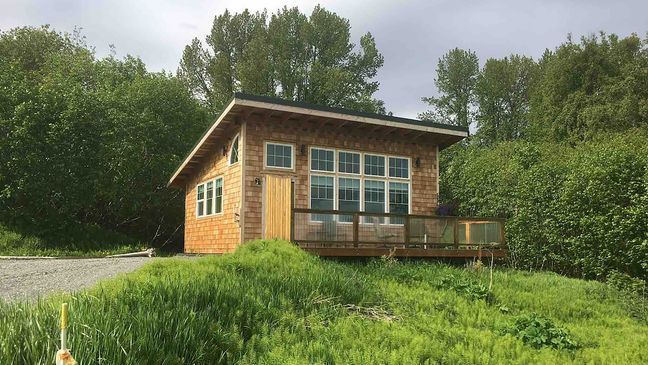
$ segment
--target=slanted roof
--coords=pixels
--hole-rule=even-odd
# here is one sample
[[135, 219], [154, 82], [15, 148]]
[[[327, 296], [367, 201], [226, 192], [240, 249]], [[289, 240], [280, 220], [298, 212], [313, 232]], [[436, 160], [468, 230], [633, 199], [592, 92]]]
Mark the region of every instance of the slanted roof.
[[272, 118], [277, 118], [277, 122], [289, 120], [320, 121], [322, 127], [326, 127], [330, 123], [351, 128], [357, 128], [370, 127], [372, 134], [383, 132], [390, 133], [398, 129], [404, 139], [411, 138], [430, 137], [437, 146], [441, 149], [455, 143], [468, 136], [468, 129], [461, 127], [420, 120], [373, 113], [360, 112], [341, 108], [330, 107], [302, 102], [291, 101], [278, 98], [240, 93], [235, 93], [232, 99], [186, 157], [170, 179], [168, 185], [173, 186], [181, 186], [183, 181], [194, 172], [199, 165], [203, 157], [219, 145], [225, 143], [226, 129], [233, 123], [239, 123], [252, 115], [260, 115], [272, 122]]

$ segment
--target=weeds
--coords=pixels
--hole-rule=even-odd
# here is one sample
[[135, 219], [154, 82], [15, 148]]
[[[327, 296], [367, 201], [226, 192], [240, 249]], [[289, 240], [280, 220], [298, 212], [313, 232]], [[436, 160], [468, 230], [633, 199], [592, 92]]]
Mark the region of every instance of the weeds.
[[532, 314], [524, 315], [517, 318], [512, 326], [509, 327], [505, 332], [511, 334], [520, 339], [525, 343], [535, 348], [550, 347], [556, 349], [564, 349], [573, 350], [579, 348], [580, 346], [565, 329], [558, 327], [549, 319], [541, 315], [533, 313]]
[[[489, 292], [476, 273], [460, 268], [421, 261], [342, 263], [318, 259], [285, 242], [257, 241], [242, 246], [233, 254], [196, 260], [164, 259], [155, 261], [136, 272], [105, 282], [90, 290], [76, 294], [46, 298], [34, 303], [0, 303], [0, 364], [50, 364], [57, 345], [57, 315], [61, 301], [70, 302], [70, 347], [81, 364], [317, 364], [480, 364], [519, 364], [646, 363], [645, 344], [648, 339], [646, 326], [631, 318], [613, 297], [593, 298], [587, 294], [607, 286], [600, 283], [565, 278], [551, 273], [526, 273], [510, 270], [495, 270], [493, 295], [497, 297], [497, 306], [483, 299]], [[521, 313], [534, 313], [552, 319], [550, 329], [566, 332], [566, 339], [587, 339], [598, 346], [564, 351], [545, 345], [538, 351], [518, 337], [502, 334], [502, 327], [515, 321]], [[530, 328], [520, 323], [520, 332]]]

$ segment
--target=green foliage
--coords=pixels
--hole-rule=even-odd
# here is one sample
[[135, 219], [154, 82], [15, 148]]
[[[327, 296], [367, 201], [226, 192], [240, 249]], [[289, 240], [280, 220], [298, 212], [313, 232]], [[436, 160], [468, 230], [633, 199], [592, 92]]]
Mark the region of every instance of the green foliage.
[[440, 97], [425, 97], [421, 99], [434, 108], [419, 115], [421, 119], [429, 120], [466, 127], [470, 125], [473, 119], [471, 109], [475, 101], [475, 89], [479, 74], [479, 61], [475, 52], [455, 48], [444, 55], [439, 59], [437, 67], [437, 77], [435, 81]]
[[581, 39], [579, 44], [570, 39], [551, 52], [547, 51], [539, 62], [542, 70], [542, 75], [532, 95], [531, 116], [532, 138], [542, 140], [559, 140], [578, 141], [591, 139], [603, 131], [621, 131], [645, 125], [648, 121], [648, 38], [641, 39], [635, 34], [622, 39], [615, 35], [607, 35], [602, 33], [598, 36], [593, 36]]
[[557, 327], [549, 318], [533, 313], [532, 314], [524, 315], [517, 318], [512, 326], [506, 330], [509, 333], [520, 339], [525, 343], [535, 348], [548, 347], [556, 349], [565, 349], [572, 350], [577, 349], [579, 345], [569, 334], [565, 329]]
[[644, 129], [616, 135], [601, 135], [595, 140], [572, 147], [554, 143], [534, 143], [518, 141], [499, 144], [492, 148], [473, 146], [455, 149], [453, 159], [446, 166], [442, 181], [442, 198], [459, 204], [459, 214], [471, 216], [500, 216], [508, 218], [506, 227], [507, 239], [510, 249], [510, 262], [514, 267], [549, 269], [565, 274], [605, 279], [612, 269], [645, 279], [648, 271], [648, 200], [648, 131]]
[[195, 96], [204, 101], [212, 111], [219, 111], [231, 97], [233, 92], [240, 91], [261, 95], [278, 96], [287, 99], [372, 112], [384, 112], [383, 102], [372, 97], [378, 88], [378, 82], [372, 81], [384, 61], [377, 49], [373, 38], [369, 32], [360, 38], [359, 50], [354, 53], [355, 46], [350, 40], [350, 21], [317, 5], [309, 17], [297, 9], [284, 7], [268, 18], [267, 11], [251, 13], [247, 10], [233, 15], [228, 11], [215, 17], [211, 33], [206, 37], [206, 47], [197, 38], [185, 47], [178, 74]]
[[468, 126], [475, 120], [478, 130], [473, 141], [482, 144], [489, 144], [522, 138], [534, 141], [566, 141], [572, 143], [592, 139], [602, 132], [617, 132], [639, 127], [648, 123], [648, 38], [641, 39], [635, 34], [622, 39], [615, 35], [602, 33], [598, 36], [583, 37], [579, 42], [573, 42], [571, 37], [552, 51], [547, 50], [537, 63], [525, 56], [515, 55], [501, 59], [489, 58], [480, 71], [477, 56], [474, 52], [454, 48], [438, 61], [436, 84], [440, 97], [422, 98], [435, 108], [431, 111], [420, 114], [421, 118]]
[[[318, 259], [285, 242], [257, 241], [241, 246], [235, 254], [197, 259], [159, 259], [138, 271], [101, 284], [86, 292], [42, 299], [34, 303], [0, 303], [0, 363], [19, 364], [50, 363], [58, 343], [58, 311], [63, 300], [70, 303], [69, 345], [79, 363], [144, 364], [332, 364], [412, 364], [465, 363], [554, 364], [610, 363], [645, 364], [646, 326], [635, 321], [612, 299], [593, 295], [606, 284], [565, 278], [551, 273], [530, 273], [511, 270], [495, 270], [493, 291], [500, 305], [496, 306], [469, 297], [451, 287], [439, 286], [439, 278], [453, 277], [476, 283], [480, 277], [472, 271], [423, 261], [401, 262], [340, 263]], [[516, 337], [502, 334], [502, 328], [523, 313], [533, 312], [550, 319], [576, 338], [588, 340], [584, 347], [572, 351], [556, 350], [550, 347], [535, 350]]]
[[517, 55], [512, 55], [503, 59], [488, 59], [481, 71], [475, 87], [475, 91], [478, 108], [476, 119], [478, 131], [476, 138], [482, 144], [491, 144], [502, 141], [512, 140], [524, 137], [528, 127], [529, 100], [531, 93], [531, 89], [537, 66], [531, 58]]
[[[70, 36], [44, 28], [15, 28], [0, 34], [0, 90], [7, 90], [0, 95], [0, 177], [0, 220], [11, 226], [26, 227], [44, 241], [51, 242], [51, 236], [60, 237], [75, 230], [77, 226], [87, 224], [121, 232], [145, 241], [162, 242], [175, 236], [183, 219], [182, 210], [183, 198], [180, 192], [165, 188], [168, 177], [206, 125], [205, 113], [179, 80], [163, 73], [148, 73], [141, 60], [129, 56], [120, 61], [112, 57], [97, 59], [78, 34]], [[40, 233], [31, 227], [45, 227]]]
[[492, 302], [493, 298], [487, 287], [482, 283], [473, 279], [473, 281], [464, 277], [457, 277], [453, 275], [449, 275], [441, 278], [437, 286], [439, 288], [446, 288], [454, 290], [472, 300], [487, 300], [488, 302]]
[[648, 324], [648, 286], [646, 281], [614, 270], [607, 274], [606, 283], [611, 286], [612, 289], [602, 294], [610, 296], [618, 299], [621, 304], [632, 316], [645, 324]]
[[10, 228], [0, 224], [0, 255], [21, 256], [103, 256], [138, 251], [145, 249], [145, 244], [124, 235], [103, 229], [96, 225], [81, 225], [68, 229], [61, 235], [57, 235], [58, 230], [48, 230], [51, 234], [44, 233], [45, 226], [36, 227], [30, 230], [25, 227], [14, 227]]

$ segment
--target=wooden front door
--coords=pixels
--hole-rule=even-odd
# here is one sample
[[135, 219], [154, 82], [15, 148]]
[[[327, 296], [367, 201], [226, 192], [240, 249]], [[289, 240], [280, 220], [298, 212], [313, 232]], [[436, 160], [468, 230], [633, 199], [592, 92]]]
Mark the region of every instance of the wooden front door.
[[292, 181], [290, 176], [285, 176], [265, 175], [264, 194], [264, 238], [269, 239], [277, 238], [280, 239], [290, 240], [291, 222]]

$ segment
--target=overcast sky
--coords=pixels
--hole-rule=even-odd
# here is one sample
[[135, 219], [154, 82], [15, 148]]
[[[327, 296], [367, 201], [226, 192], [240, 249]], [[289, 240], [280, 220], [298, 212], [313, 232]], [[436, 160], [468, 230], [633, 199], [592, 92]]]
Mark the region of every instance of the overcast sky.
[[454, 47], [475, 50], [482, 63], [489, 57], [503, 57], [515, 52], [538, 58], [546, 48], [552, 49], [565, 40], [568, 33], [572, 33], [575, 38], [602, 30], [624, 36], [634, 32], [644, 37], [648, 29], [648, 0], [564, 0], [526, 1], [522, 0], [474, 1], [426, 0], [406, 1], [360, 0], [306, 1], [253, 1], [241, 0], [215, 1], [193, 0], [179, 1], [153, 0], [114, 1], [50, 0], [0, 0], [0, 30], [6, 30], [16, 26], [49, 24], [57, 30], [71, 32], [75, 26], [81, 27], [89, 45], [94, 46], [98, 56], [108, 55], [110, 43], [115, 45], [119, 57], [128, 54], [140, 56], [151, 71], [165, 70], [175, 72], [184, 47], [194, 37], [204, 40], [211, 27], [214, 16], [228, 9], [235, 12], [245, 9], [274, 11], [284, 5], [291, 6], [299, 5], [301, 11], [309, 14], [317, 3], [350, 20], [354, 42], [367, 31], [372, 33], [386, 61], [378, 76], [380, 90], [376, 96], [385, 101], [388, 110], [399, 116], [414, 117], [426, 108], [419, 98], [435, 93], [434, 79], [437, 60], [443, 54]]

